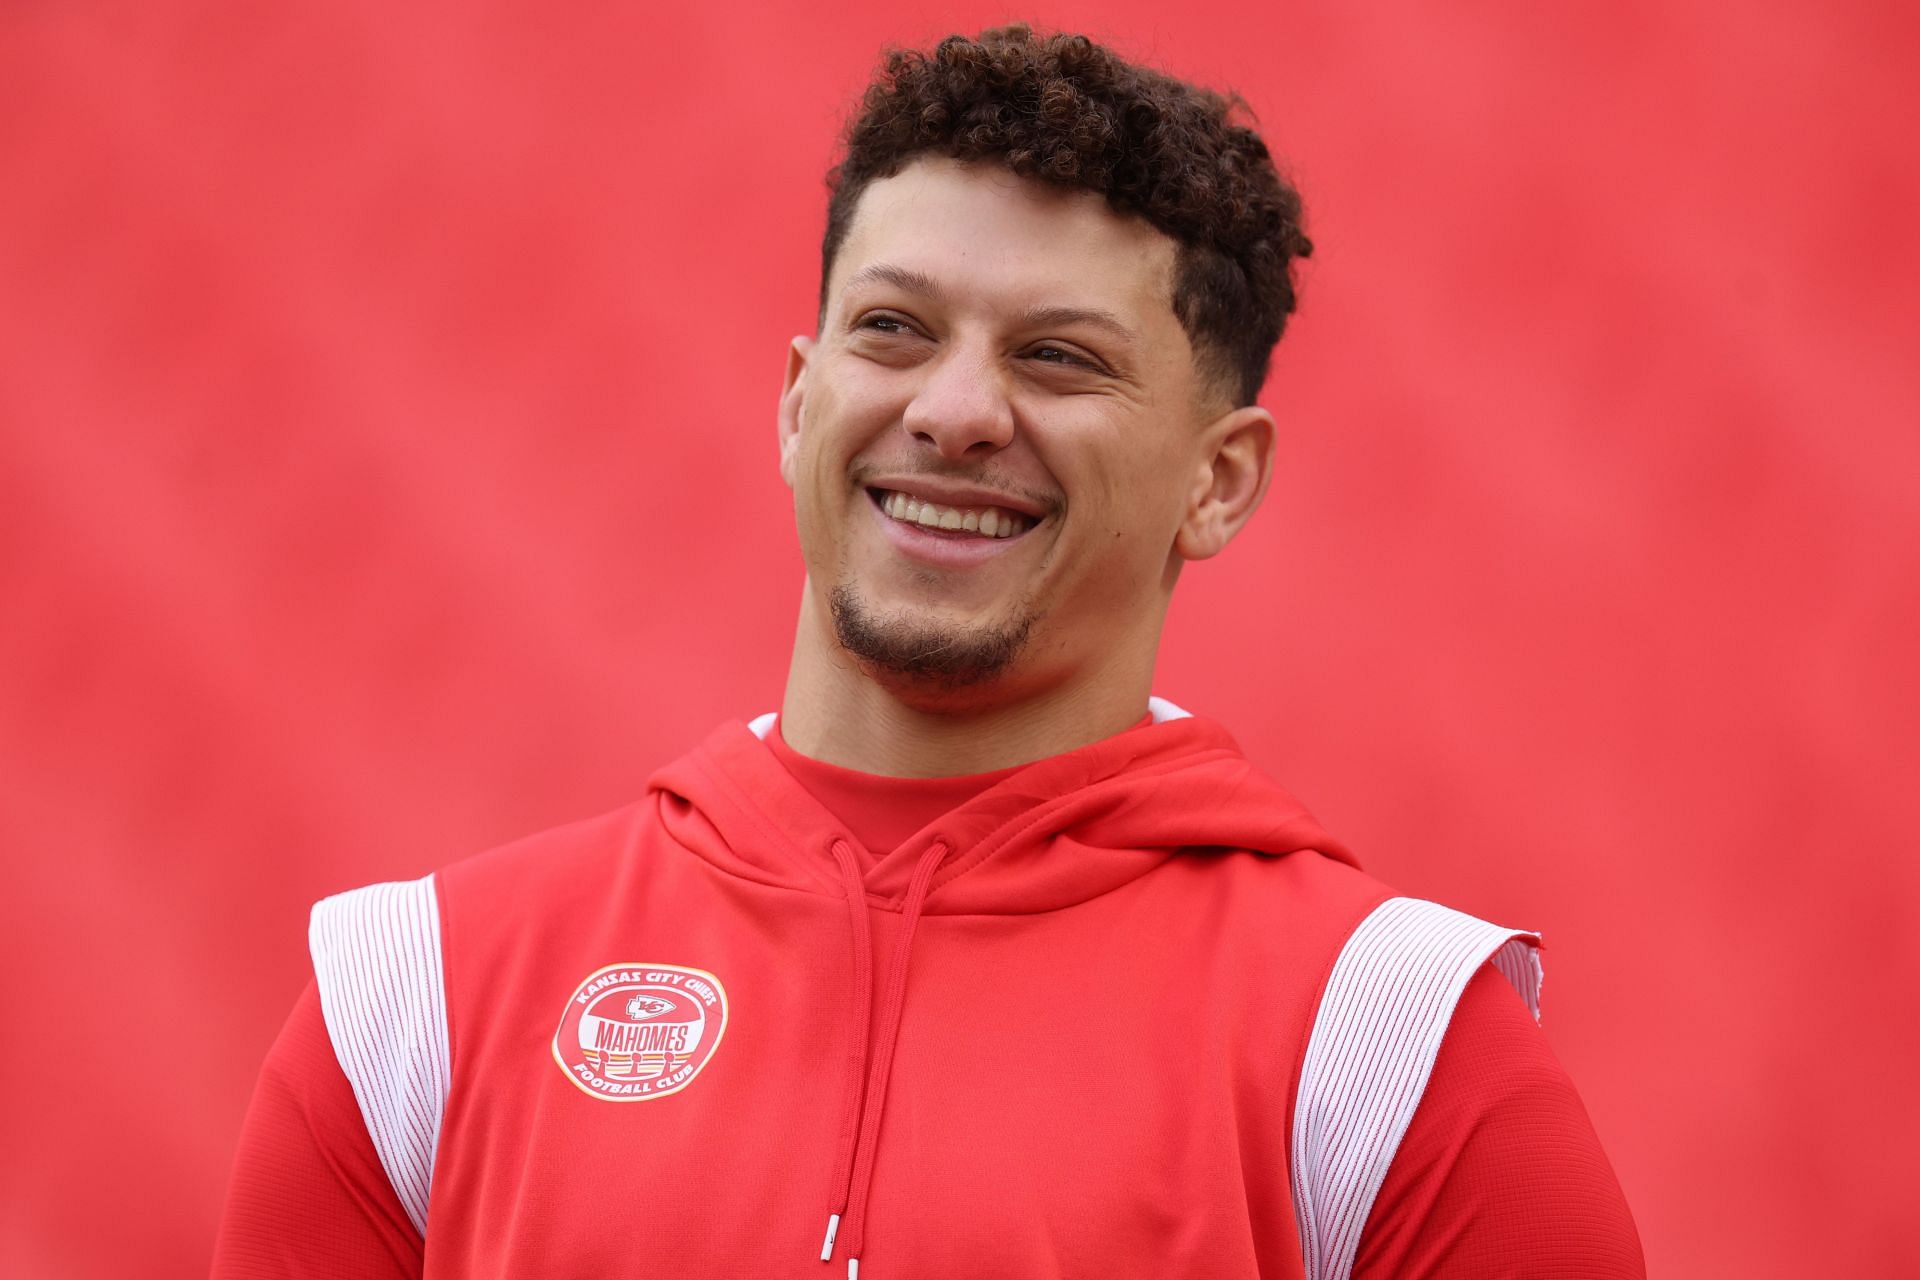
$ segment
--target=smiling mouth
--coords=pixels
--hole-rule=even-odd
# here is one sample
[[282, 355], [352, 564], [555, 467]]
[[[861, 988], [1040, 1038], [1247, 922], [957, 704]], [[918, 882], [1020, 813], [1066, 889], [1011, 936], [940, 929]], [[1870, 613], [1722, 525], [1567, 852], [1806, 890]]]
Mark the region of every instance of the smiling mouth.
[[996, 539], [1015, 537], [1031, 528], [1036, 522], [1032, 517], [1000, 507], [950, 507], [927, 502], [897, 491], [869, 489], [869, 494], [883, 513], [893, 520], [935, 532]]

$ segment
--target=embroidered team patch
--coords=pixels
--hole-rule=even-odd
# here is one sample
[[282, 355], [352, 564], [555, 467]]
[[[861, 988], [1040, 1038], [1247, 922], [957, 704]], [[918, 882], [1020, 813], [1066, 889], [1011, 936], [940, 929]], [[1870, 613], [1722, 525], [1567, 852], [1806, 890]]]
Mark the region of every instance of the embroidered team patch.
[[719, 979], [704, 970], [672, 965], [626, 964], [609, 966], [590, 975], [571, 996], [553, 1041], [553, 1057], [571, 1082], [594, 1098], [611, 1101], [640, 1101], [664, 1097], [685, 1088], [713, 1056], [727, 1025], [727, 999]]

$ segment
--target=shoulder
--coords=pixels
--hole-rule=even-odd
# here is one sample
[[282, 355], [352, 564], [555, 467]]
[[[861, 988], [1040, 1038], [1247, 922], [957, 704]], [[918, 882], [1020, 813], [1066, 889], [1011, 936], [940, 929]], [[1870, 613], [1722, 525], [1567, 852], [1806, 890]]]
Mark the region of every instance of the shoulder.
[[414, 1004], [441, 988], [445, 935], [457, 919], [462, 928], [483, 920], [526, 920], [529, 907], [541, 908], [574, 894], [602, 893], [614, 868], [634, 847], [649, 812], [644, 800], [609, 813], [551, 828], [454, 862], [416, 880], [370, 884], [324, 898], [313, 907], [308, 938], [323, 1001], [359, 990], [401, 991]]
[[1469, 982], [1484, 965], [1497, 971], [1533, 1019], [1537, 1018], [1541, 976], [1536, 935], [1485, 921], [1431, 901], [1390, 895], [1371, 907], [1342, 941], [1320, 993], [1297, 1078], [1291, 1127], [1291, 1158], [1296, 1216], [1311, 1278], [1349, 1275], [1370, 1208], [1427, 1088], [1443, 1041]]
[[1322, 1016], [1376, 1018], [1391, 1012], [1397, 1017], [1416, 1018], [1427, 1008], [1437, 1015], [1451, 1010], [1476, 968], [1491, 962], [1538, 1019], [1542, 970], [1539, 958], [1540, 937], [1533, 932], [1495, 924], [1435, 902], [1388, 893], [1369, 909], [1344, 941], [1322, 997]]
[[484, 929], [485, 922], [523, 920], [575, 892], [604, 892], [610, 867], [629, 849], [647, 810], [643, 801], [608, 814], [553, 828], [462, 860], [416, 880], [371, 884], [330, 896], [312, 907], [308, 944], [327, 1035], [385, 1171], [414, 1226], [424, 1232], [428, 1198], [452, 1073], [448, 1004], [448, 936], [455, 928]]

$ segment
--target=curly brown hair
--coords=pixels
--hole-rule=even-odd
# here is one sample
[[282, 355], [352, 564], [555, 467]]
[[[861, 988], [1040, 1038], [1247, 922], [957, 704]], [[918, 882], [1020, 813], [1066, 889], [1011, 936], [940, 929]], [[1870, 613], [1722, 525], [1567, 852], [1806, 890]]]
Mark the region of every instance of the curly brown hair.
[[1311, 254], [1299, 194], [1277, 171], [1267, 147], [1253, 129], [1229, 118], [1244, 102], [1127, 62], [1080, 34], [1037, 35], [1020, 23], [941, 41], [933, 51], [891, 50], [846, 131], [844, 160], [827, 175], [831, 194], [822, 258], [821, 308], [824, 315], [828, 278], [864, 189], [926, 153], [997, 162], [1025, 177], [1102, 193], [1117, 212], [1141, 217], [1178, 243], [1172, 305], [1205, 371], [1242, 404], [1253, 403], [1267, 374], [1270, 355], [1297, 303], [1293, 262]]

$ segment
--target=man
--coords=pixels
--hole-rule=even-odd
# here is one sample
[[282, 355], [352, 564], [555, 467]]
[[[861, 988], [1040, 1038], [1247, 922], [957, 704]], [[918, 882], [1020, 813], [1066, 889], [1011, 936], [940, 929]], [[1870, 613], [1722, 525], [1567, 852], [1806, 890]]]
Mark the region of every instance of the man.
[[1293, 300], [1291, 262], [1309, 252], [1297, 197], [1222, 98], [1126, 63], [1083, 39], [1008, 29], [892, 57], [851, 128], [829, 207], [818, 336], [793, 340], [777, 426], [808, 575], [789, 682], [779, 714], [723, 726], [626, 809], [456, 864], [421, 882], [358, 889], [314, 910], [315, 979], [268, 1060], [243, 1142], [215, 1268], [218, 1275], [623, 1275], [848, 1277], [1641, 1275], [1632, 1222], [1577, 1097], [1534, 1027], [1535, 939], [1389, 892], [1241, 755], [1223, 729], [1149, 695], [1159, 632], [1182, 564], [1219, 553], [1254, 512], [1271, 474], [1275, 424], [1255, 399]]

